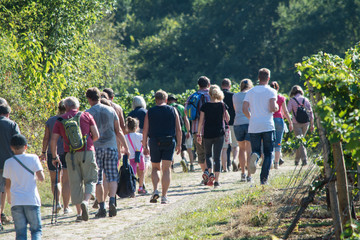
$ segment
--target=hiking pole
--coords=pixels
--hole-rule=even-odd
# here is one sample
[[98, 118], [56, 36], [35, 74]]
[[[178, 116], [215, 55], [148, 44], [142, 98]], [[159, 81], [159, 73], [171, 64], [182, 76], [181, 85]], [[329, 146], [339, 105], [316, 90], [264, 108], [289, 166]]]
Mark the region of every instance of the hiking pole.
[[[52, 212], [51, 224], [57, 224], [57, 215], [58, 197], [58, 162], [55, 167], [56, 168], [55, 173], [55, 179], [54, 192], [53, 196], [54, 195], [53, 201]], [[54, 216], [55, 214], [55, 218]]]

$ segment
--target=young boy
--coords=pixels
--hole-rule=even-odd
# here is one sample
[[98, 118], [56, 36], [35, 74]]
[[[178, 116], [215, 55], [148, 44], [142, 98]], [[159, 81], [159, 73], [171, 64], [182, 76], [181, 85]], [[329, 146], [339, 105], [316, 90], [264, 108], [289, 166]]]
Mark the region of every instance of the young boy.
[[16, 232], [16, 239], [27, 239], [27, 224], [29, 222], [32, 239], [41, 239], [42, 231], [40, 209], [41, 204], [39, 195], [36, 184], [36, 180], [43, 181], [44, 177], [43, 169], [39, 159], [35, 154], [26, 154], [27, 144], [26, 138], [20, 134], [16, 134], [11, 139], [10, 145], [13, 152], [14, 156], [6, 160], [4, 166], [3, 177], [6, 178], [6, 189], [10, 188], [11, 196], [11, 210]]

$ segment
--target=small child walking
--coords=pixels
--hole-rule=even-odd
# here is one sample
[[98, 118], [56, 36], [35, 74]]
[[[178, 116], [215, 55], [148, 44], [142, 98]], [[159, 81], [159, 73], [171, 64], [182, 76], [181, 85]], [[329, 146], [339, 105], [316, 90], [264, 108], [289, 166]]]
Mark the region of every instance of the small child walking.
[[26, 138], [20, 134], [16, 134], [11, 138], [10, 147], [14, 154], [14, 156], [6, 160], [4, 165], [3, 176], [6, 180], [6, 188], [11, 190], [11, 211], [15, 227], [16, 235], [16, 239], [27, 239], [27, 223], [30, 223], [31, 239], [33, 240], [37, 240], [41, 239], [42, 232], [40, 208], [41, 204], [40, 198], [36, 184], [36, 180], [40, 181], [44, 181], [44, 175], [42, 166], [37, 155], [31, 154], [26, 154], [27, 144]]
[[127, 116], [126, 122], [126, 126], [128, 134], [125, 135], [126, 140], [129, 147], [130, 155], [130, 165], [132, 166], [135, 176], [137, 173], [137, 166], [138, 168], [139, 185], [138, 194], [146, 194], [147, 192], [144, 187], [144, 177], [145, 163], [144, 159], [143, 154], [142, 140], [143, 136], [142, 134], [137, 132], [139, 126], [139, 122], [136, 118], [128, 117]]

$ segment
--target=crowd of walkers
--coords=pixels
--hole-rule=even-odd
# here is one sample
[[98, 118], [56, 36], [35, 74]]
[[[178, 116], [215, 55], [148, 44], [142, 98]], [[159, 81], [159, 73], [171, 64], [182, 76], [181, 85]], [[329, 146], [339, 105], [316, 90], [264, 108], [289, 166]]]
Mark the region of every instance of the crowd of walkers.
[[[240, 83], [240, 92], [234, 94], [230, 91], [231, 85], [230, 79], [225, 78], [220, 85], [211, 85], [209, 77], [201, 76], [198, 80], [198, 90], [188, 98], [184, 105], [179, 104], [176, 97], [160, 90], [155, 93], [155, 106], [147, 109], [145, 100], [140, 96], [133, 97], [132, 110], [125, 119], [122, 107], [112, 101], [115, 95], [112, 89], [106, 88], [102, 92], [96, 87], [88, 89], [85, 94], [90, 108], [83, 112], [79, 111], [80, 103], [76, 97], [66, 97], [58, 103], [58, 115], [49, 118], [46, 122], [41, 155], [26, 154], [27, 142], [16, 123], [10, 119], [11, 108], [5, 99], [0, 98], [0, 163], [1, 222], [5, 222], [7, 217], [4, 213], [6, 198], [11, 205], [11, 211], [18, 239], [26, 239], [26, 224], [30, 223], [30, 229], [33, 239], [41, 239], [40, 197], [36, 185], [36, 181], [44, 181], [44, 175], [41, 161], [47, 162], [51, 180], [51, 188], [58, 204], [52, 209], [57, 213], [71, 214], [72, 210], [69, 206], [70, 200], [76, 208], [76, 221], [89, 221], [89, 199], [95, 198], [93, 208], [99, 208], [94, 218], [113, 217], [117, 215], [116, 193], [118, 186], [118, 169], [121, 156], [126, 156], [138, 180], [138, 194], [145, 195], [149, 192], [145, 185], [145, 174], [149, 169], [152, 183], [152, 192], [149, 203], [170, 203], [167, 193], [170, 185], [175, 152], [181, 156], [180, 163], [184, 172], [194, 172], [196, 158], [201, 172], [199, 178], [200, 184], [219, 188], [221, 182], [220, 173], [240, 170], [239, 178], [240, 182], [253, 182], [253, 177], [256, 172], [259, 159], [263, 158], [260, 176], [260, 184], [268, 184], [270, 168], [278, 169], [283, 162], [281, 154], [281, 145], [284, 132], [293, 130], [296, 136], [305, 136], [308, 129], [313, 130], [314, 124], [312, 109], [300, 86], [295, 85], [291, 90], [288, 105], [285, 97], [278, 93], [280, 88], [278, 82], [270, 82], [270, 71], [263, 67], [258, 74], [258, 83], [255, 87], [250, 79], [243, 79]], [[307, 165], [306, 148], [302, 144], [296, 151], [295, 164]], [[299, 120], [299, 107], [305, 110], [308, 117], [306, 122]], [[79, 131], [81, 145], [75, 147], [74, 143]], [[283, 121], [287, 119], [288, 125]]]

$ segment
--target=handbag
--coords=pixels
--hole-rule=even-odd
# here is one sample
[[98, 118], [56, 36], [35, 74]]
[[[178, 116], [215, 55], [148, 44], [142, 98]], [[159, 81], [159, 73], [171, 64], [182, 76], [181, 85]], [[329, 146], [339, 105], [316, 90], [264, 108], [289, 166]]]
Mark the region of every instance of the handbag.
[[158, 137], [156, 138], [157, 144], [160, 147], [170, 147], [173, 143], [174, 137], [172, 136], [165, 136], [163, 137]]
[[135, 148], [132, 141], [130, 137], [130, 134], [127, 134], [127, 136], [132, 147], [135, 153], [135, 163], [140, 163], [141, 159], [142, 145], [141, 148], [140, 150], [135, 149]]
[[230, 144], [232, 143], [230, 133], [230, 129], [228, 123], [229, 122], [224, 119], [226, 119], [225, 117], [225, 113], [226, 111], [224, 103], [223, 104], [223, 109], [224, 111], [223, 116], [225, 124], [224, 134], [224, 138], [225, 144]]

